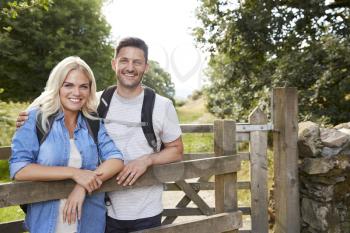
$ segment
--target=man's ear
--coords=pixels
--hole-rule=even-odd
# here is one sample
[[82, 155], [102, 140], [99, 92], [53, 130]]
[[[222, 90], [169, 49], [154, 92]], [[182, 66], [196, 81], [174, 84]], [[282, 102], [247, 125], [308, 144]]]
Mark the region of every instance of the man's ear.
[[113, 58], [111, 61], [111, 65], [113, 70], [115, 71], [116, 69], [116, 60]]
[[149, 63], [147, 63], [145, 69], [144, 73], [147, 73], [149, 69]]

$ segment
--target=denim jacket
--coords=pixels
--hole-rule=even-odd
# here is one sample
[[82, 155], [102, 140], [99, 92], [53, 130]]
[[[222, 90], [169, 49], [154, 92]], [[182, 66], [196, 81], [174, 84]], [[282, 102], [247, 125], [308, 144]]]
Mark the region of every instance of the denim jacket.
[[[67, 166], [70, 153], [69, 133], [64, 124], [64, 114], [61, 112], [55, 119], [51, 129], [44, 142], [40, 146], [36, 133], [36, 120], [37, 110], [33, 110], [29, 112], [29, 118], [21, 128], [17, 130], [12, 141], [12, 154], [9, 161], [10, 165], [10, 175], [12, 179], [19, 170], [32, 163], [49, 166]], [[107, 134], [104, 124], [100, 121], [100, 128], [98, 134], [98, 148], [89, 132], [85, 121], [83, 115], [79, 113], [77, 124], [74, 134], [75, 143], [82, 157], [82, 169], [94, 170], [98, 167], [99, 159], [102, 161], [113, 158], [122, 159], [122, 154]], [[55, 229], [59, 206], [59, 200], [46, 201], [30, 204], [28, 206], [25, 223], [31, 233], [54, 233]], [[105, 228], [105, 216], [104, 193], [98, 193], [91, 196], [87, 195], [83, 204], [81, 220], [78, 223], [78, 233], [103, 233]]]

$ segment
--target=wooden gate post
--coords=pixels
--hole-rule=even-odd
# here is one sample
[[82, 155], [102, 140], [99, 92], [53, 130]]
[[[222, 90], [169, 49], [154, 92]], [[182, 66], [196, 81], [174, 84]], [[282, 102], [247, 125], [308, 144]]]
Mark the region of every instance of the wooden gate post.
[[273, 138], [274, 154], [274, 180], [275, 186], [274, 195], [276, 212], [275, 227], [275, 233], [300, 233], [300, 213], [299, 192], [298, 169], [298, 156], [297, 145], [298, 123], [298, 108], [297, 89], [292, 87], [287, 87], [285, 88], [275, 88], [273, 91], [273, 108], [272, 113], [274, 128]]
[[[215, 176], [215, 210], [216, 214], [226, 212], [234, 211], [238, 210], [237, 188], [237, 173], [229, 173]], [[230, 120], [215, 120], [214, 123], [214, 148], [215, 156], [235, 155], [237, 151], [236, 150], [236, 131], [235, 122]], [[238, 230], [233, 230], [232, 233], [238, 232]]]
[[[251, 131], [250, 134], [250, 167], [251, 189], [251, 226], [252, 232], [267, 233], [269, 229], [268, 224], [268, 171], [267, 148], [267, 131]], [[255, 124], [260, 124], [262, 125], [267, 123], [267, 117], [265, 113], [257, 106], [252, 112], [249, 117], [249, 123], [254, 125]]]

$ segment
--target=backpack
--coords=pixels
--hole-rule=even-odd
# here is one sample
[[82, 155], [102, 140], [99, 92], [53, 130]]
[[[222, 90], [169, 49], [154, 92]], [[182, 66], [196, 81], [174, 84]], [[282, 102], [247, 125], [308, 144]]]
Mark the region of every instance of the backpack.
[[[36, 123], [36, 127], [37, 137], [40, 145], [44, 142], [46, 138], [50, 131], [54, 121], [57, 115], [57, 113], [52, 115], [48, 117], [48, 130], [45, 132], [41, 125], [42, 113], [40, 110], [37, 115]], [[94, 120], [87, 118], [83, 118], [85, 119], [89, 134], [91, 135], [96, 145], [98, 145], [98, 136], [99, 126], [100, 128], [99, 120]], [[99, 116], [95, 113], [91, 113], [89, 114], [95, 117]]]
[[[155, 100], [156, 95], [154, 90], [148, 87], [144, 86], [144, 96], [141, 113], [141, 126], [145, 137], [149, 145], [153, 150], [155, 152], [157, 152], [157, 140], [154, 132], [152, 119]], [[97, 111], [100, 117], [105, 119], [110, 105], [111, 100], [115, 91], [118, 86], [114, 85], [110, 86], [103, 91]], [[163, 149], [165, 145], [161, 144], [161, 149]]]
[[[40, 112], [39, 110], [37, 115], [36, 122], [36, 132], [39, 144], [39, 147], [44, 142], [50, 131], [54, 121], [57, 115], [57, 113], [52, 115], [48, 117], [48, 131], [47, 129], [46, 133], [41, 124], [42, 114], [41, 110]], [[87, 118], [85, 118], [87, 127], [90, 135], [92, 136], [96, 145], [98, 145], [98, 136], [99, 126], [100, 128], [99, 120], [94, 120]], [[24, 204], [20, 205], [20, 207], [26, 215], [27, 211], [27, 208], [28, 204]], [[93, 116], [97, 117], [97, 113], [89, 113]]]

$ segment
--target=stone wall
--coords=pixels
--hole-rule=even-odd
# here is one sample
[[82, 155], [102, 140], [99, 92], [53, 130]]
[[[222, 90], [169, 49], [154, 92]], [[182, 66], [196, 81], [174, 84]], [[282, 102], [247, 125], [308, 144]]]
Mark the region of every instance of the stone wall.
[[299, 123], [298, 144], [300, 164], [299, 168], [300, 180], [301, 216], [301, 233], [350, 233], [350, 123], [341, 124], [333, 128], [322, 128], [318, 125], [312, 122], [303, 122]]

